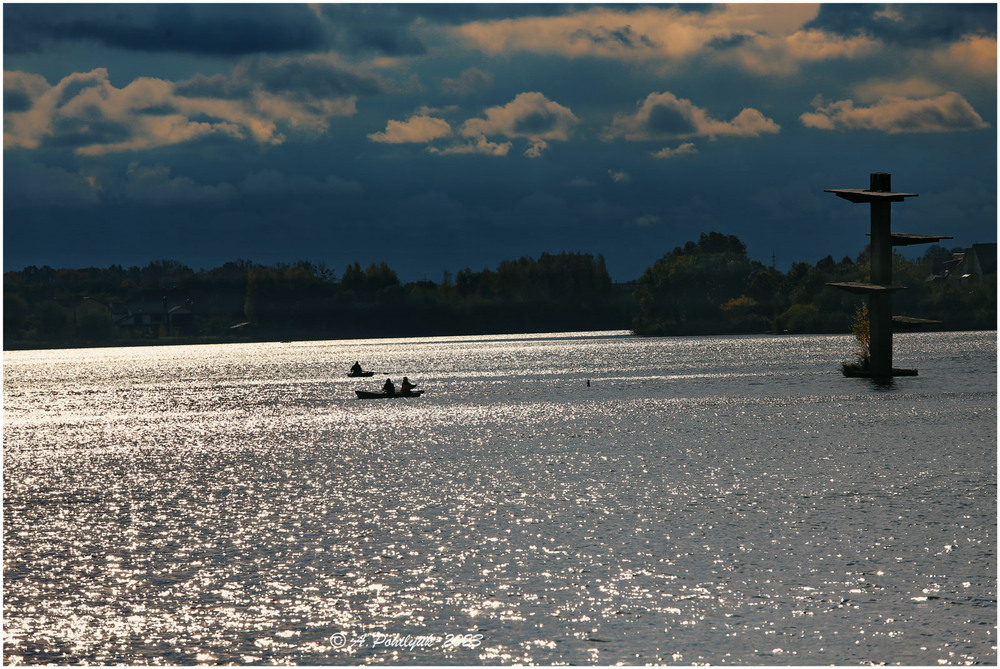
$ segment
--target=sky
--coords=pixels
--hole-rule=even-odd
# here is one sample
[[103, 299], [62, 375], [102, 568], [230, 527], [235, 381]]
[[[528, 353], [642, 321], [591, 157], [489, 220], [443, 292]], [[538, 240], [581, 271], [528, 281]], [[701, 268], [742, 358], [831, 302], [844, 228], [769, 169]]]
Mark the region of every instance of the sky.
[[[891, 172], [893, 190], [920, 194], [893, 206], [893, 232], [949, 235], [948, 248], [997, 240], [997, 4], [287, 4], [3, 4], [4, 61], [3, 270], [46, 265], [58, 268], [141, 266], [163, 258], [206, 270], [240, 258], [268, 265], [308, 260], [341, 274], [349, 263], [387, 263], [404, 280], [442, 280], [445, 272], [494, 268], [502, 261], [563, 251], [603, 255], [614, 281], [632, 281], [670, 250], [711, 231], [739, 236], [752, 258], [786, 271], [792, 263], [858, 256], [867, 242], [869, 211], [823, 190], [868, 187], [870, 172]], [[903, 254], [921, 256], [926, 247], [907, 247]]]

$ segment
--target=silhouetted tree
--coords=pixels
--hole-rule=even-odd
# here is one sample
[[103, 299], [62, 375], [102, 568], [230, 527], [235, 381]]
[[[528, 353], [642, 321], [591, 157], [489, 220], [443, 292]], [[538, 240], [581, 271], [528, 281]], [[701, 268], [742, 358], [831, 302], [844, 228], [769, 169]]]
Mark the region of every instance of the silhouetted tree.
[[5, 340], [9, 341], [21, 339], [28, 324], [29, 308], [27, 301], [19, 294], [5, 291], [3, 306], [3, 335]]
[[634, 294], [640, 310], [633, 323], [633, 328], [637, 333], [651, 335], [727, 332], [727, 324], [721, 308], [730, 301], [743, 295], [752, 276], [764, 269], [763, 265], [751, 262], [747, 256], [745, 244], [735, 237], [713, 232], [701, 235], [698, 242], [687, 242], [684, 247], [678, 247], [658, 261], [641, 276]]

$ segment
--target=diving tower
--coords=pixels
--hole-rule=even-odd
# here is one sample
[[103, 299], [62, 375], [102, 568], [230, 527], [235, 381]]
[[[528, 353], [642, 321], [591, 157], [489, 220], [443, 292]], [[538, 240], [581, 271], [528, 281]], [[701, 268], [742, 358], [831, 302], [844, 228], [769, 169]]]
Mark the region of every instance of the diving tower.
[[[853, 376], [864, 376], [876, 378], [890, 378], [894, 376], [913, 376], [918, 373], [916, 369], [897, 369], [892, 366], [892, 338], [893, 332], [892, 293], [905, 287], [892, 284], [892, 247], [937, 242], [951, 237], [936, 235], [924, 235], [893, 233], [891, 229], [891, 204], [916, 196], [916, 193], [894, 192], [891, 188], [891, 175], [887, 173], [871, 173], [869, 189], [828, 189], [824, 190], [853, 203], [870, 203], [871, 228], [870, 283], [848, 282], [826, 284], [854, 293], [868, 296], [870, 329], [869, 368], [849, 371], [846, 367], [843, 373]], [[898, 317], [899, 323], [933, 322], [915, 318]]]

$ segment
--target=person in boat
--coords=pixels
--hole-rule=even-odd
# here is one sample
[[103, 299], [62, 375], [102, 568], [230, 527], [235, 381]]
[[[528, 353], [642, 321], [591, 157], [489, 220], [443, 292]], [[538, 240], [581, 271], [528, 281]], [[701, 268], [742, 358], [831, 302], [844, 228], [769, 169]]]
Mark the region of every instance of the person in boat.
[[362, 368], [359, 362], [360, 361], [356, 361], [350, 370], [350, 374], [354, 376], [360, 376], [363, 372]]
[[400, 386], [400, 390], [401, 394], [409, 394], [414, 387], [415, 389], [415, 385], [410, 383], [407, 377], [404, 376]]
[[383, 393], [387, 395], [391, 396], [395, 394], [395, 387], [390, 378], [388, 378], [383, 386]]

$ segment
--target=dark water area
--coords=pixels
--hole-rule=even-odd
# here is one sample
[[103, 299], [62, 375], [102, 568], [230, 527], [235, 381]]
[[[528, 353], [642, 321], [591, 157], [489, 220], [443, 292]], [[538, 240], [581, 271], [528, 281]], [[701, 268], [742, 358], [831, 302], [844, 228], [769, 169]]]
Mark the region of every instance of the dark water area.
[[[997, 421], [996, 332], [897, 335], [895, 364], [920, 370], [887, 386], [841, 376], [838, 365], [851, 357], [851, 340], [841, 336], [637, 338], [623, 332], [9, 352], [4, 354], [4, 664], [756, 664], [996, 664], [996, 499]], [[397, 384], [404, 374], [426, 391], [419, 399], [356, 400], [354, 389], [377, 390], [388, 374]], [[345, 372], [356, 359], [379, 375], [353, 380]]]

